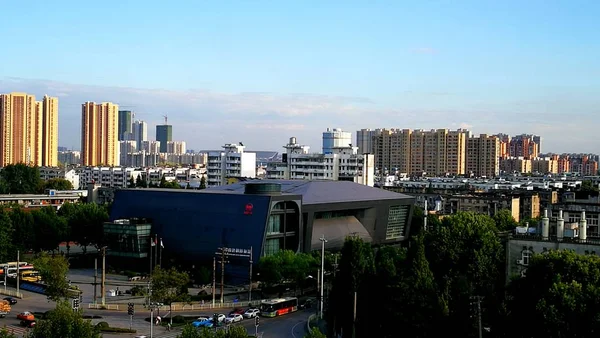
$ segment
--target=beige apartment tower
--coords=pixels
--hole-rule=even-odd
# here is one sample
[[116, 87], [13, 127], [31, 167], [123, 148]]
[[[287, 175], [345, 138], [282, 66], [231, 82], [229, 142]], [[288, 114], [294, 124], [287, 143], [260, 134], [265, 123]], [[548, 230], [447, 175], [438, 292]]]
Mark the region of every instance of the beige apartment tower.
[[467, 149], [466, 164], [467, 174], [478, 177], [496, 177], [499, 173], [500, 167], [499, 163], [500, 151], [500, 140], [497, 136], [484, 134], [482, 134], [478, 137], [472, 137], [467, 140]]
[[0, 94], [0, 150], [2, 154], [0, 158], [0, 167], [12, 164], [23, 163], [28, 165], [43, 166], [57, 166], [58, 140], [58, 99], [46, 96], [39, 102], [35, 102], [35, 96], [24, 93]]
[[95, 166], [99, 165], [112, 166], [119, 166], [118, 121], [118, 105], [107, 102], [98, 104], [94, 102], [87, 102], [82, 105], [82, 128], [81, 161], [83, 166]]

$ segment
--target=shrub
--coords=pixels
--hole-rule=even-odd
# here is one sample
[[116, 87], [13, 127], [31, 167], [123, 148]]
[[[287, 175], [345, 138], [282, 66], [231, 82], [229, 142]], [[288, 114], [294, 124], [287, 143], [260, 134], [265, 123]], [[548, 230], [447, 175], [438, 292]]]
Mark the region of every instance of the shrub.
[[100, 328], [100, 331], [106, 333], [135, 333], [138, 332], [134, 329], [123, 328], [115, 327], [107, 327], [105, 328]]
[[179, 324], [186, 323], [186, 319], [185, 317], [180, 315], [177, 315], [173, 317], [173, 323]]

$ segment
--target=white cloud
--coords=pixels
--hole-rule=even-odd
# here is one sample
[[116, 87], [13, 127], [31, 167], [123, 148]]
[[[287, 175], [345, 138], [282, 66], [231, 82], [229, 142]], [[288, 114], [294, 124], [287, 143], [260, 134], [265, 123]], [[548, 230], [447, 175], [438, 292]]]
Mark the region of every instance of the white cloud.
[[302, 93], [282, 94], [254, 92], [225, 93], [202, 89], [179, 91], [172, 90], [98, 86], [74, 84], [43, 80], [33, 80], [14, 78], [0, 78], [0, 92], [22, 91], [41, 96], [45, 94], [59, 97], [59, 141], [61, 146], [80, 148], [80, 115], [81, 103], [88, 101], [111, 101], [136, 112], [136, 119], [145, 120], [149, 125], [149, 138], [154, 139], [154, 125], [163, 123], [163, 115], [168, 115], [169, 123], [174, 125], [174, 139], [188, 142], [188, 148], [199, 150], [206, 149], [218, 149], [226, 142], [241, 141], [253, 150], [279, 150], [291, 136], [297, 137], [299, 142], [311, 146], [316, 152], [320, 149], [322, 132], [328, 127], [339, 128], [353, 132], [362, 128], [409, 128], [413, 129], [464, 128], [472, 130], [474, 134], [484, 133], [493, 134], [502, 132], [510, 134], [529, 133], [540, 133], [544, 139], [544, 151], [567, 151], [596, 152], [600, 147], [600, 141], [592, 136], [596, 132], [595, 114], [591, 114], [585, 105], [576, 106], [576, 113], [571, 112], [567, 114], [561, 102], [569, 102], [567, 95], [563, 101], [560, 95], [555, 95], [551, 105], [537, 98], [525, 98], [527, 105], [510, 100], [506, 102], [483, 104], [471, 95], [439, 95], [445, 90], [424, 92], [400, 89], [401, 95], [393, 108], [380, 106], [370, 98], [320, 95]]

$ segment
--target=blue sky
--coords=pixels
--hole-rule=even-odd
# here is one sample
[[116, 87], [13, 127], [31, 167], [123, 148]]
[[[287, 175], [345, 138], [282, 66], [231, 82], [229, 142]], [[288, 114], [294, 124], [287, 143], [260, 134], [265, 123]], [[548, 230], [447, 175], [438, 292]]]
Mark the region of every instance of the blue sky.
[[185, 140], [194, 149], [218, 148], [222, 143], [243, 141], [250, 149], [279, 149], [292, 136], [320, 151], [320, 133], [328, 127], [339, 127], [353, 131], [362, 128], [446, 128], [469, 127], [476, 133], [538, 133], [544, 137], [544, 151], [599, 152], [600, 138], [592, 137], [600, 111], [600, 46], [598, 42], [600, 2], [594, 1], [295, 1], [145, 1], [139, 0], [73, 1], [22, 0], [5, 2], [0, 27], [4, 46], [0, 58], [0, 92], [27, 91], [37, 95], [47, 94], [60, 97], [60, 144], [79, 148], [79, 104], [86, 100], [115, 102], [139, 112], [138, 117], [155, 125], [166, 112], [174, 127], [175, 138]]

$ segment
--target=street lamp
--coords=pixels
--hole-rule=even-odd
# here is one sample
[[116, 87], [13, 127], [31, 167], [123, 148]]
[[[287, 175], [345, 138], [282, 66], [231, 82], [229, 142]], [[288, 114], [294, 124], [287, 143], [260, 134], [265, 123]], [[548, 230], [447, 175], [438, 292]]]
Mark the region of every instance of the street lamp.
[[322, 243], [322, 250], [321, 255], [322, 253], [321, 262], [321, 278], [320, 299], [320, 319], [323, 319], [323, 315], [324, 301], [323, 296], [324, 298], [324, 260], [325, 248], [325, 244], [327, 241], [324, 236], [323, 234], [320, 239]]

